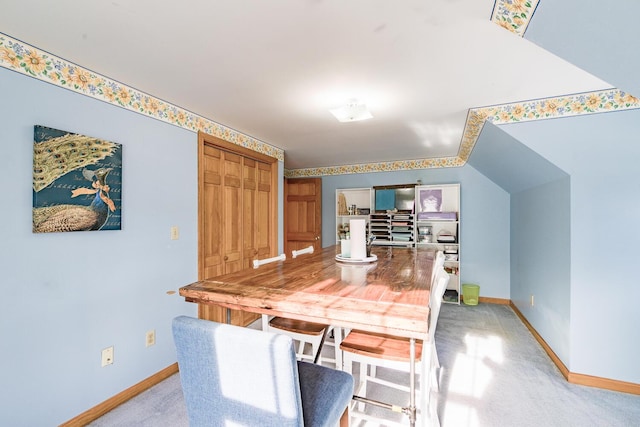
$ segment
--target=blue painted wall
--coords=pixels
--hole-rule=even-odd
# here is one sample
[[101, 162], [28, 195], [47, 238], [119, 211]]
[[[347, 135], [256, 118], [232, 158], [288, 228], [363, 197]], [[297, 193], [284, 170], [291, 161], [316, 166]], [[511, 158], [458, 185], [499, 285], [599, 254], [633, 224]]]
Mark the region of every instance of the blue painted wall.
[[323, 228], [322, 239], [324, 247], [334, 244], [336, 240], [335, 201], [337, 188], [365, 188], [380, 185], [388, 185], [414, 183], [420, 180], [425, 184], [461, 183], [461, 283], [478, 283], [481, 287], [481, 296], [509, 299], [510, 268], [509, 263], [509, 222], [510, 200], [508, 193], [470, 166], [466, 166], [458, 168], [373, 173], [352, 175], [327, 176], [322, 178], [323, 192], [323, 207], [322, 214]]
[[[640, 288], [637, 284], [636, 266], [640, 253], [636, 243], [640, 235], [637, 219], [640, 213], [640, 188], [637, 169], [640, 147], [637, 143], [640, 111], [627, 111], [566, 119], [504, 126], [503, 129], [571, 175], [571, 314], [570, 371], [640, 384], [640, 369], [636, 360], [640, 347], [636, 325], [640, 322], [640, 313], [637, 303], [640, 299]], [[636, 75], [640, 64], [640, 40], [633, 25], [620, 24], [626, 18], [640, 15], [640, 2], [630, 0], [602, 3], [577, 0], [540, 1], [525, 38], [636, 97], [640, 96], [640, 81]], [[599, 30], [593, 31], [593, 23], [597, 23]]]
[[[638, 274], [637, 270], [640, 248], [637, 243], [640, 239], [640, 185], [637, 162], [640, 157], [640, 145], [635, 142], [640, 131], [640, 110], [632, 110], [612, 113], [507, 125], [500, 128], [547, 159], [570, 175], [570, 356], [568, 367], [572, 372], [636, 383], [640, 383], [640, 370], [636, 358], [640, 350], [637, 326], [640, 322]], [[534, 317], [545, 323], [537, 325], [543, 333], [555, 327], [555, 322], [565, 320], [546, 316], [544, 305], [537, 304], [533, 310], [542, 310]], [[549, 251], [564, 259], [564, 254], [554, 247], [548, 247]], [[547, 195], [555, 194], [558, 189], [551, 189]], [[537, 284], [539, 290], [547, 284]]]
[[[197, 280], [197, 134], [0, 68], [0, 180], [3, 184], [0, 226], [2, 238], [0, 248], [1, 285], [0, 312], [0, 336], [3, 342], [0, 357], [0, 400], [4, 409], [0, 411], [0, 425], [13, 426], [57, 425], [76, 416], [174, 363], [176, 359], [170, 328], [171, 319], [179, 314], [196, 315], [196, 306], [185, 302], [179, 295], [166, 293]], [[33, 128], [36, 124], [113, 141], [123, 145], [122, 231], [34, 234], [31, 230]], [[114, 345], [114, 364], [101, 368], [101, 350]], [[145, 333], [154, 328], [156, 332], [156, 345], [145, 348]], [[180, 240], [170, 240], [171, 226], [179, 226]], [[282, 190], [279, 186], [279, 212], [282, 219]], [[279, 176], [282, 181], [283, 165], [280, 161]]]
[[[542, 184], [511, 195], [511, 299], [528, 321], [545, 340], [566, 366], [570, 363], [570, 302], [571, 292], [570, 273], [571, 261], [570, 238], [570, 178], [567, 176], [556, 181]], [[534, 296], [533, 307], [530, 297]]]
[[[486, 122], [468, 162], [511, 195], [510, 234], [511, 266], [510, 274], [511, 280], [510, 292], [511, 300], [567, 366], [570, 362], [570, 270], [571, 266], [570, 239], [570, 179], [568, 174], [519, 141], [501, 128]], [[530, 304], [533, 295], [535, 305]]]

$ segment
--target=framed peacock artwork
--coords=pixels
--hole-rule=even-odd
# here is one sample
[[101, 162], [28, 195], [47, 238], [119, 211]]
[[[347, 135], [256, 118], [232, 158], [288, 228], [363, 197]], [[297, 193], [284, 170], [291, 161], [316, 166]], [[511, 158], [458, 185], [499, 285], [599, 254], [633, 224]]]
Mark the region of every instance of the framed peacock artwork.
[[33, 233], [41, 233], [104, 230], [121, 230], [122, 145], [116, 143], [88, 136], [36, 125], [34, 129], [33, 162]]

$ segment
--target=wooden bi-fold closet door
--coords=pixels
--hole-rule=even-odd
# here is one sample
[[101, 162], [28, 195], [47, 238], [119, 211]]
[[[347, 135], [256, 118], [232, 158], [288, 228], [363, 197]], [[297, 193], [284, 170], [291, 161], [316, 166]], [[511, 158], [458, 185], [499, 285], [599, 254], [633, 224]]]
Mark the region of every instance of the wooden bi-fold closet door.
[[[204, 133], [198, 133], [199, 149], [199, 204], [198, 208], [199, 224], [199, 267], [198, 276], [200, 280], [252, 267], [252, 260], [275, 256], [277, 249], [277, 159], [244, 148]], [[227, 322], [227, 310], [210, 305], [199, 305], [199, 317], [211, 320]], [[245, 325], [256, 319], [257, 315], [232, 310], [231, 323]]]

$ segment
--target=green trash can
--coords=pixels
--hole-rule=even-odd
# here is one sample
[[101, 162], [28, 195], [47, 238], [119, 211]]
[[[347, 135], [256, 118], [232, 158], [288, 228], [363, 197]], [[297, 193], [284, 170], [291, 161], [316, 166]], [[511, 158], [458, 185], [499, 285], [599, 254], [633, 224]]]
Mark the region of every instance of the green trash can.
[[480, 286], [475, 284], [463, 284], [462, 289], [463, 303], [466, 305], [472, 305], [474, 306], [478, 304], [479, 300], [479, 296]]

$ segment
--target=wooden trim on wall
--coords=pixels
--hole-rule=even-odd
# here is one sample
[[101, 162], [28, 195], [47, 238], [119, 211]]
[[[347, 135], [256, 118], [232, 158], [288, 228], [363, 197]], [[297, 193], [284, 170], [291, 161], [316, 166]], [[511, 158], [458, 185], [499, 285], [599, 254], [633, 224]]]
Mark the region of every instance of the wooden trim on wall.
[[[494, 304], [501, 305], [510, 305], [512, 300], [500, 298], [486, 297], [479, 296], [479, 302], [482, 303]], [[463, 298], [461, 295], [461, 300], [463, 300]]]
[[199, 145], [203, 145], [204, 143], [215, 146], [223, 150], [230, 152], [259, 161], [270, 164], [277, 163], [278, 159], [241, 146], [224, 140], [209, 134], [199, 131], [198, 134], [198, 139]]
[[60, 425], [62, 427], [69, 427], [84, 426], [96, 420], [108, 412], [112, 410], [155, 385], [159, 383], [178, 372], [178, 364], [174, 363], [166, 368], [125, 390], [68, 421]]
[[[205, 176], [203, 163], [205, 143], [205, 134], [198, 133], [197, 160], [198, 164], [197, 177], [197, 221], [198, 239], [197, 250], [198, 280], [203, 280], [204, 262], [204, 253], [202, 239], [203, 222], [204, 220], [201, 207], [204, 205], [204, 192], [202, 188]], [[199, 310], [198, 308], [200, 318], [200, 307]]]
[[569, 383], [626, 393], [640, 395], [640, 384], [633, 383], [606, 378], [593, 376], [571, 372], [564, 364], [551, 348], [524, 316], [512, 301], [510, 306], [540, 344], [553, 362], [558, 368], [562, 374]]
[[511, 300], [510, 306], [534, 337], [540, 344], [551, 359], [552, 361], [558, 368], [567, 381], [569, 377], [569, 370], [542, 337], [529, 322], [520, 311], [515, 304]]
[[569, 372], [569, 382], [580, 385], [605, 389], [620, 392], [638, 395], [640, 395], [640, 384], [633, 383], [588, 375]]

